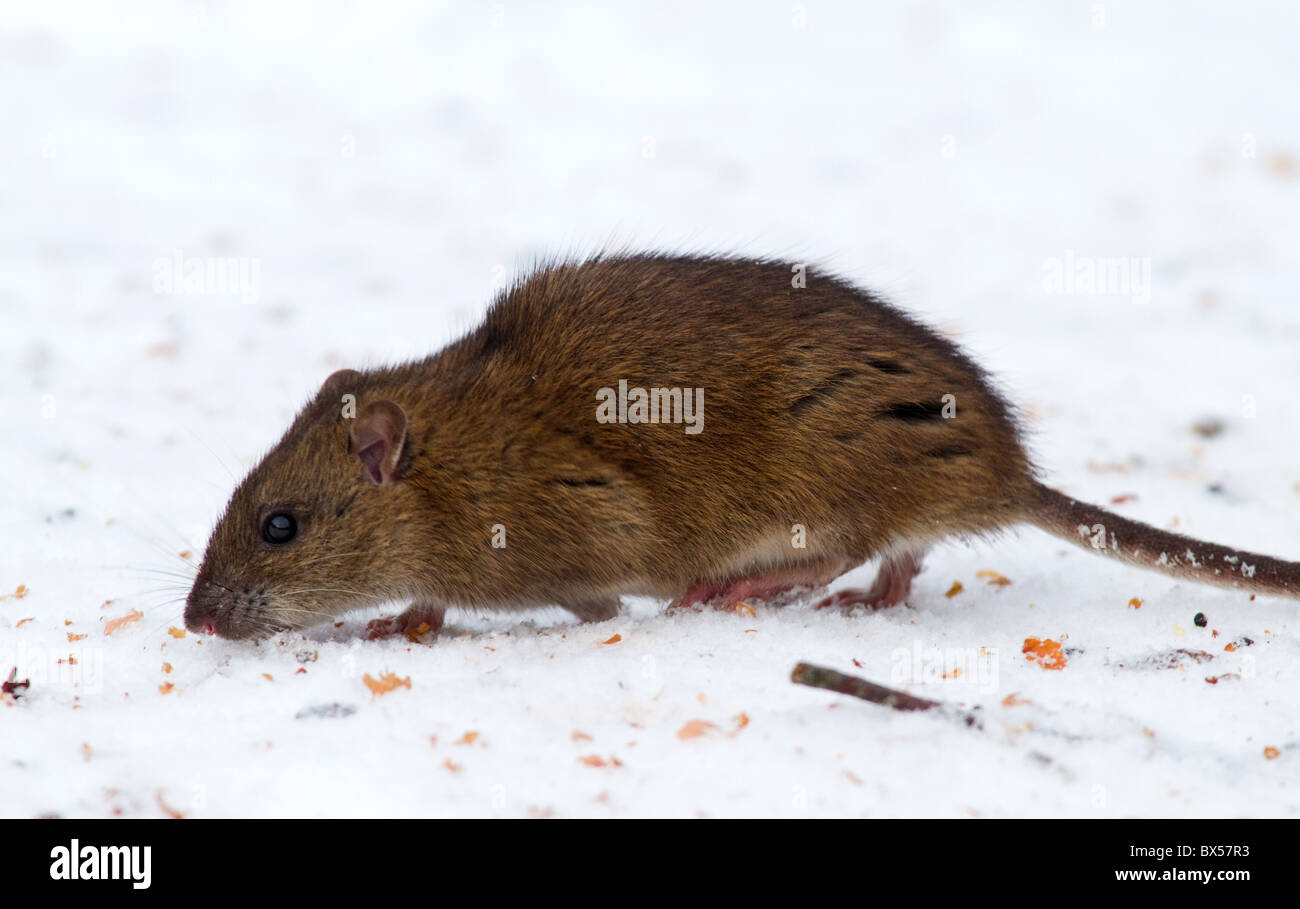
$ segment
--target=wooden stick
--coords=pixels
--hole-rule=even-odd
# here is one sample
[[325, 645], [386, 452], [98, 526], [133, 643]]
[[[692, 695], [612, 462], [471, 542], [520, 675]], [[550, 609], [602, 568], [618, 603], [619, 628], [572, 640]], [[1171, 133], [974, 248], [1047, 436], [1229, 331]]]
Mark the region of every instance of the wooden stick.
[[978, 718], [974, 714], [956, 711], [945, 703], [921, 698], [831, 669], [800, 662], [794, 669], [791, 676], [793, 682], [811, 687], [824, 689], [851, 696], [892, 709], [902, 711], [921, 711], [935, 709], [962, 721], [969, 726], [979, 726]]

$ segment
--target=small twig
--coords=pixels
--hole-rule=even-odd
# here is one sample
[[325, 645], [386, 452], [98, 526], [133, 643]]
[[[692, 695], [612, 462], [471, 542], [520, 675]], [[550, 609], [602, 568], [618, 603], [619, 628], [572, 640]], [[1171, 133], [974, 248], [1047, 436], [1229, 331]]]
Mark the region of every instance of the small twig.
[[904, 711], [927, 710], [942, 706], [940, 702], [920, 698], [853, 676], [827, 668], [800, 662], [792, 672], [792, 681], [811, 687], [821, 688], [852, 696], [893, 709]]
[[16, 676], [17, 671], [16, 666], [11, 670], [7, 680], [0, 684], [0, 695], [7, 695], [16, 700], [26, 692], [30, 686], [30, 680], [17, 681]]
[[791, 677], [793, 682], [811, 687], [824, 689], [858, 698], [888, 708], [901, 711], [922, 711], [936, 709], [943, 714], [962, 721], [969, 726], [981, 726], [977, 717], [974, 713], [958, 711], [943, 702], [921, 698], [834, 670], [806, 663], [798, 663], [794, 669]]

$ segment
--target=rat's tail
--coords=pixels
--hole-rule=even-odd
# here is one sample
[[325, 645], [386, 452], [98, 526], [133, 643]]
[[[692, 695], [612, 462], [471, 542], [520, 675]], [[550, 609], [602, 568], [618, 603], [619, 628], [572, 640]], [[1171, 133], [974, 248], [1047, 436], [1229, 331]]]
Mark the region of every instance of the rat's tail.
[[1084, 548], [1180, 579], [1233, 588], [1254, 593], [1300, 598], [1300, 563], [1233, 549], [1165, 531], [1118, 515], [1094, 505], [1079, 501], [1036, 483], [1037, 503], [1029, 511], [1025, 520], [1041, 529]]

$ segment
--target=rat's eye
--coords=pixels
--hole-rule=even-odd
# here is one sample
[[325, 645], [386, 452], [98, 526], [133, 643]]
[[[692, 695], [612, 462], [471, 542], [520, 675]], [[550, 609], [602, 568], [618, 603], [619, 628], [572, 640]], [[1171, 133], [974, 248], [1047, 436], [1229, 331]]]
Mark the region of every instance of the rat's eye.
[[263, 526], [262, 534], [265, 541], [272, 544], [283, 544], [289, 542], [296, 536], [298, 528], [296, 520], [292, 515], [285, 513], [276, 513], [267, 518]]

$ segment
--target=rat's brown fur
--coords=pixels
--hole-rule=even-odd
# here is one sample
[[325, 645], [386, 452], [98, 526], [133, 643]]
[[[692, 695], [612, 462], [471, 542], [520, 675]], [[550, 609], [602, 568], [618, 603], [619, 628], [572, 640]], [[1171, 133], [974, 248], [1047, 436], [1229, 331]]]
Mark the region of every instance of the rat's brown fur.
[[[330, 377], [276, 446], [237, 488], [210, 542], [187, 606], [186, 624], [236, 638], [315, 623], [350, 609], [400, 599], [418, 604], [404, 618], [438, 625], [446, 605], [502, 610], [556, 603], [589, 620], [613, 615], [620, 595], [647, 595], [693, 602], [730, 591], [757, 596], [796, 584], [820, 584], [879, 555], [886, 564], [866, 603], [900, 600], [929, 543], [954, 535], [983, 535], [1026, 520], [1079, 542], [1078, 525], [1113, 527], [1118, 537], [1099, 551], [1186, 576], [1185, 540], [1054, 494], [1037, 483], [1011, 412], [980, 370], [952, 344], [865, 292], [813, 270], [797, 289], [788, 264], [734, 259], [620, 255], [543, 268], [498, 298], [480, 328], [425, 360], [360, 373], [346, 369]], [[704, 389], [704, 431], [688, 435], [680, 423], [607, 424], [596, 421], [598, 388], [627, 386]], [[1295, 596], [1300, 566], [1269, 559], [1267, 576], [1200, 574], [1195, 578]], [[289, 510], [299, 521], [298, 538], [281, 546], [262, 541], [261, 522], [276, 510]], [[388, 454], [386, 467], [366, 451]], [[1228, 553], [1258, 563], [1266, 557]]]

